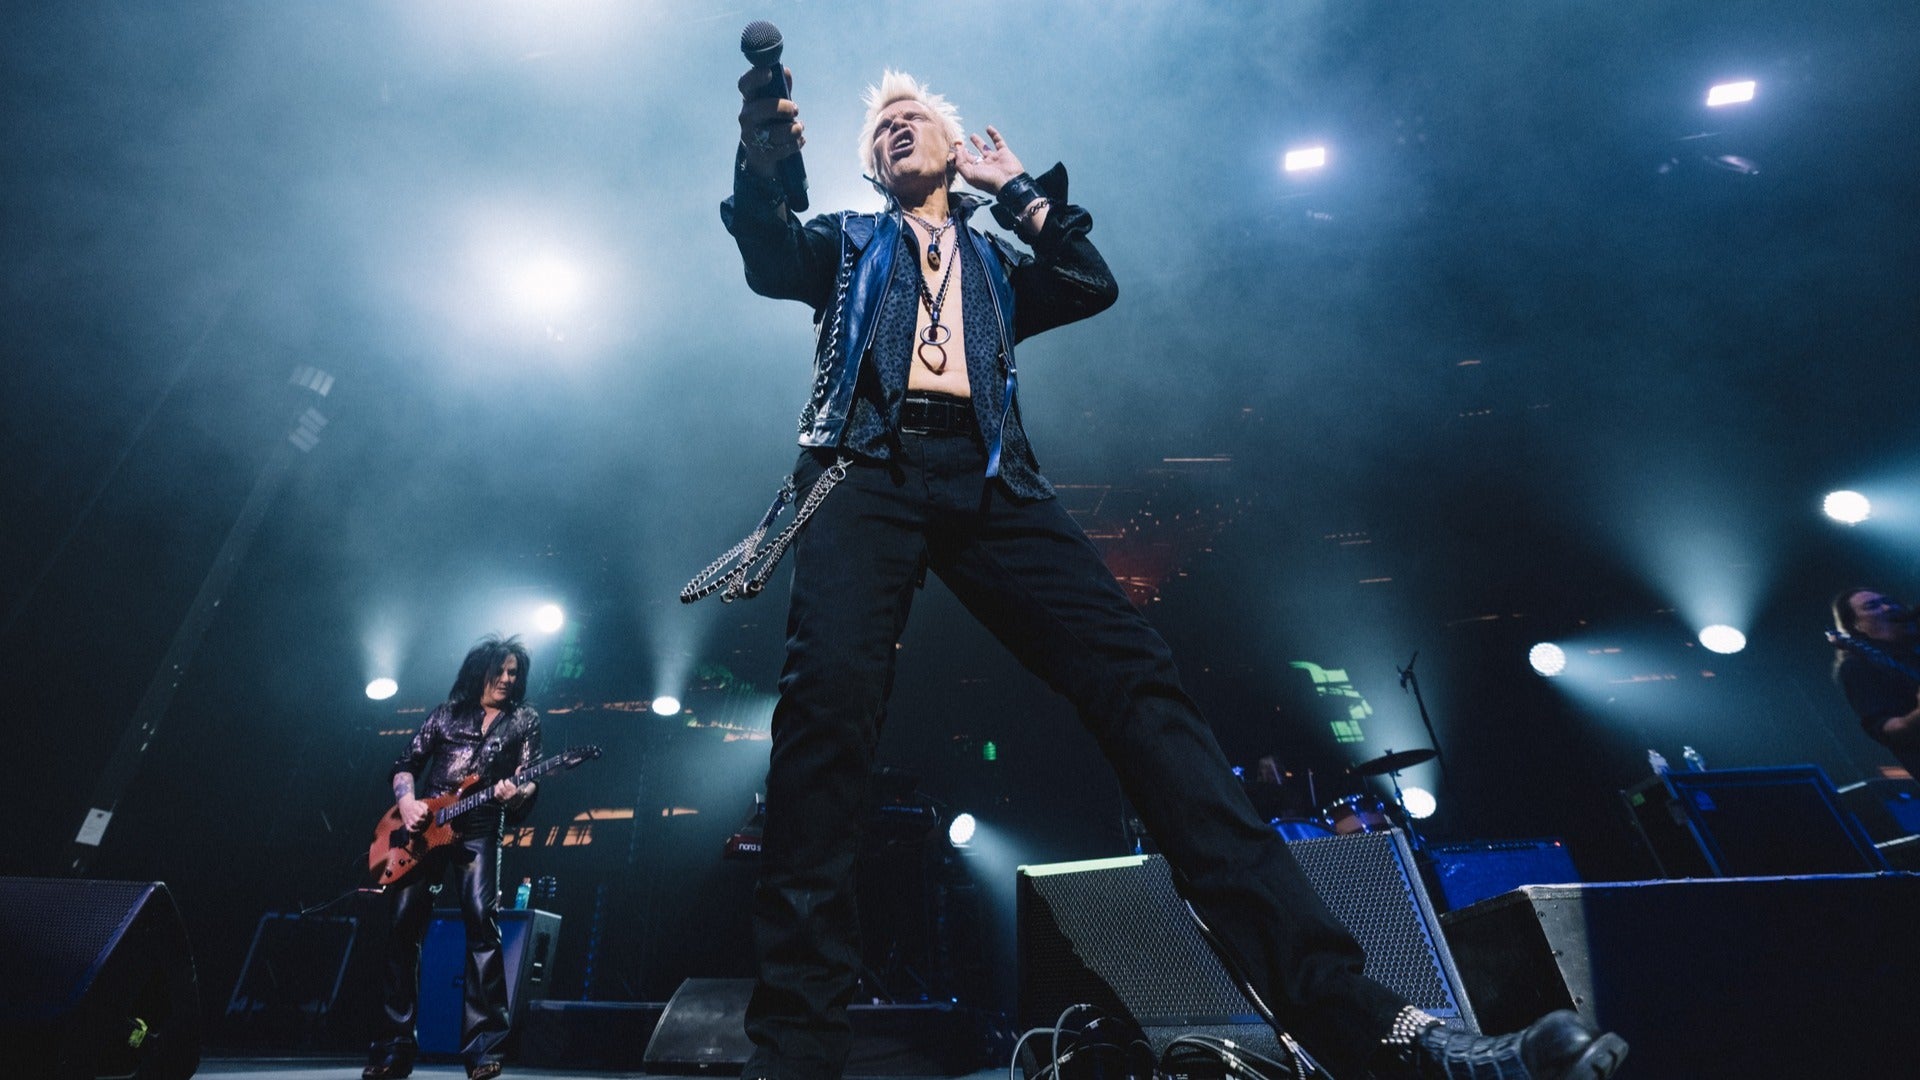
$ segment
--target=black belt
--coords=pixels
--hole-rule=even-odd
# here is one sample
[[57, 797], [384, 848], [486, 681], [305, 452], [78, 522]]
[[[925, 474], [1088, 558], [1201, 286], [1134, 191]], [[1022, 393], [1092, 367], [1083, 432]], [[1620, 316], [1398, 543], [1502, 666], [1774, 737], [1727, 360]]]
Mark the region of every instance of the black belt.
[[972, 400], [941, 393], [925, 392], [908, 392], [902, 401], [899, 417], [899, 431], [919, 435], [971, 435], [977, 430]]

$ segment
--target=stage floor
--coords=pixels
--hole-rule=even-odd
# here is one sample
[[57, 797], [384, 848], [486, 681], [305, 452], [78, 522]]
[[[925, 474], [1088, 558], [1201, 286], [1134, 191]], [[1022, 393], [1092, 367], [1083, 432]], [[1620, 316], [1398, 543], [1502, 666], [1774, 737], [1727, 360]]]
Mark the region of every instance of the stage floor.
[[[309, 1058], [209, 1057], [203, 1060], [195, 1075], [199, 1077], [219, 1077], [223, 1080], [358, 1080], [364, 1062], [356, 1058]], [[572, 1070], [510, 1066], [503, 1075], [503, 1080], [517, 1078], [590, 1078], [597, 1080], [638, 1080], [651, 1074], [629, 1071]], [[422, 1064], [415, 1067], [412, 1076], [418, 1080], [464, 1080], [464, 1071], [459, 1064]], [[1005, 1080], [1006, 1069], [989, 1069], [961, 1076], [955, 1080]], [[863, 1077], [858, 1080], [929, 1080], [921, 1077]]]

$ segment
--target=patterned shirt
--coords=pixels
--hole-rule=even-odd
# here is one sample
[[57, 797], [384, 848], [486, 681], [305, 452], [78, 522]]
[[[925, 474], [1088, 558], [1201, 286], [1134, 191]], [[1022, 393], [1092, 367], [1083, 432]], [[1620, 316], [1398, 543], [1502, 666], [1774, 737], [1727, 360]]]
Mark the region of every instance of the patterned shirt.
[[[921, 303], [919, 246], [913, 230], [902, 227], [893, 263], [893, 272], [876, 318], [871, 363], [861, 373], [842, 443], [844, 449], [872, 460], [890, 460], [895, 445], [899, 410], [915, 355], [915, 331]], [[1041, 475], [1015, 409], [1005, 410], [1005, 382], [999, 359], [1001, 328], [985, 273], [971, 239], [964, 235], [956, 246], [968, 377], [980, 437], [990, 445], [1006, 411], [1007, 420], [1000, 475], [1011, 494], [1024, 499], [1052, 498], [1053, 486]], [[942, 312], [943, 320], [953, 317], [950, 307]], [[936, 280], [928, 282], [929, 291], [939, 286]]]

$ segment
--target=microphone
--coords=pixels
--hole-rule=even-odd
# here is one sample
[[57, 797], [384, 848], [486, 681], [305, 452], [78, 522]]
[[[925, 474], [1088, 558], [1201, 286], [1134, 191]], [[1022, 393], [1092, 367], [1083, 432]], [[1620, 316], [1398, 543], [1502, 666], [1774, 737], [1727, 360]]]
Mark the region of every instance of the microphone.
[[[752, 67], [771, 69], [771, 77], [754, 96], [778, 99], [791, 94], [791, 85], [780, 62], [783, 45], [781, 33], [771, 22], [756, 19], [742, 30], [740, 48]], [[800, 152], [796, 152], [776, 163], [776, 176], [783, 189], [789, 208], [796, 212], [806, 211], [809, 204], [805, 171]]]
[[1417, 649], [1404, 669], [1399, 669], [1399, 688], [1405, 690], [1413, 676], [1413, 669], [1418, 656]]

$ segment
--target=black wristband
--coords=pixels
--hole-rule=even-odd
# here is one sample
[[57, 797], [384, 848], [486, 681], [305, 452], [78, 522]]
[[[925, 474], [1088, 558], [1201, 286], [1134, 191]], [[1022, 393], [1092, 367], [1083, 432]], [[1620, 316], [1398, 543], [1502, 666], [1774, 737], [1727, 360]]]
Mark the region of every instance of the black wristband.
[[1008, 180], [999, 190], [996, 197], [996, 203], [1017, 218], [1034, 200], [1041, 198], [1043, 194], [1033, 178], [1025, 171]]

